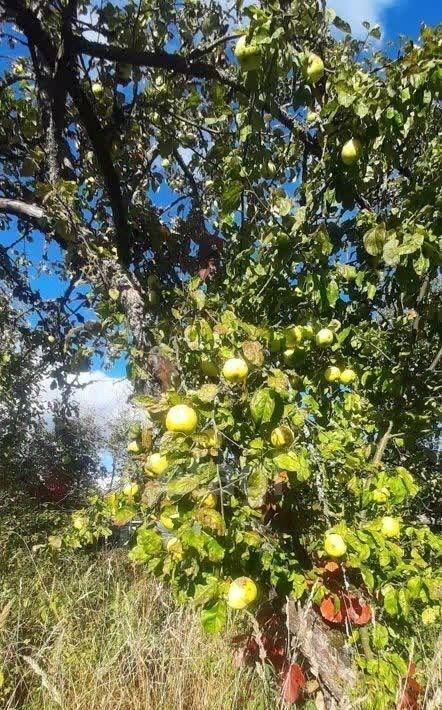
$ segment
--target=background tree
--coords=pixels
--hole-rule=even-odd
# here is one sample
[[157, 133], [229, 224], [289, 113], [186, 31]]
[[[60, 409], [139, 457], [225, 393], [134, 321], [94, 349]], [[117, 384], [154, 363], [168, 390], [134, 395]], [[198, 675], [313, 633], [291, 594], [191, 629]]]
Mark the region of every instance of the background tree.
[[[96, 503], [94, 512], [77, 517], [65, 544], [85, 543], [138, 514], [145, 520], [131, 558], [172, 581], [180, 598], [191, 597], [202, 606], [203, 625], [213, 631], [223, 627], [230, 580], [240, 575], [258, 579], [263, 598], [275, 596], [281, 606], [286, 594], [313, 604], [327, 622], [347, 629], [355, 666], [364, 672], [368, 707], [389, 707], [400, 675], [408, 697], [417, 692], [406, 660], [416, 624], [436, 622], [438, 587], [433, 568], [439, 542], [430, 529], [416, 522], [410, 503], [422, 474], [417, 453], [438, 427], [437, 374], [441, 353], [438, 315], [440, 248], [440, 29], [423, 28], [419, 45], [404, 41], [395, 59], [376, 49], [380, 29], [367, 24], [366, 40], [353, 39], [349, 26], [322, 2], [265, 2], [232, 12], [215, 3], [108, 3], [99, 9], [88, 2], [32, 2], [2, 0], [5, 40], [15, 45], [1, 85], [2, 167], [0, 208], [9, 226], [15, 217], [22, 241], [35, 229], [63, 252], [67, 295], [57, 303], [57, 318], [36, 311], [35, 332], [55, 336], [66, 372], [108, 347], [111, 355], [128, 352], [128, 372], [154, 421], [152, 461], [145, 432], [133, 444], [140, 480]], [[28, 288], [15, 245], [3, 251], [8, 271], [23, 299]], [[165, 415], [176, 403], [191, 406], [200, 424], [195, 432], [192, 413], [183, 426]], [[342, 702], [342, 691], [328, 677], [329, 655], [321, 677], [330, 695]], [[304, 670], [315, 667], [312, 650], [303, 645]], [[237, 26], [246, 38], [232, 52]], [[303, 673], [296, 664], [290, 671], [302, 686]], [[286, 641], [275, 633], [272, 643], [282, 649]], [[160, 475], [144, 484], [144, 473]], [[164, 392], [152, 399], [147, 391]]]

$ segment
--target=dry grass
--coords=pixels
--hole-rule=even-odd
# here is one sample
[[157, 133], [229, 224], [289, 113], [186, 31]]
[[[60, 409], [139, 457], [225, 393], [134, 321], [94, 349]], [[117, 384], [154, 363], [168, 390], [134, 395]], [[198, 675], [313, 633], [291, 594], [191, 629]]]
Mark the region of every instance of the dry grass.
[[[61, 567], [28, 558], [25, 574], [0, 588], [0, 638], [0, 670], [3, 665], [4, 681], [0, 705], [3, 709], [50, 710], [61, 708], [68, 710], [211, 710], [231, 708], [267, 708], [262, 681], [248, 671], [233, 669], [231, 646], [228, 641], [234, 631], [231, 627], [226, 634], [211, 638], [202, 632], [197, 615], [190, 607], [177, 607], [163, 588], [128, 566], [122, 555], [114, 552], [103, 556], [91, 565], [83, 558], [66, 559]], [[19, 569], [27, 562], [22, 557]]]
[[[128, 563], [125, 551], [112, 551], [91, 559], [77, 553], [55, 560], [26, 551], [18, 555], [13, 569], [0, 573], [0, 709], [6, 710], [191, 710], [275, 710], [283, 706], [280, 695], [273, 692], [270, 671], [268, 681], [251, 670], [233, 668], [231, 637], [239, 631], [231, 624], [225, 633], [215, 637], [208, 636], [202, 631], [197, 613], [189, 606], [177, 607], [165, 588]], [[441, 706], [442, 646], [440, 639], [419, 639], [417, 634], [417, 644], [428, 649], [434, 648], [425, 665], [428, 681], [422, 708], [435, 710]], [[353, 707], [372, 710], [363, 691]], [[313, 707], [311, 697], [306, 707]]]

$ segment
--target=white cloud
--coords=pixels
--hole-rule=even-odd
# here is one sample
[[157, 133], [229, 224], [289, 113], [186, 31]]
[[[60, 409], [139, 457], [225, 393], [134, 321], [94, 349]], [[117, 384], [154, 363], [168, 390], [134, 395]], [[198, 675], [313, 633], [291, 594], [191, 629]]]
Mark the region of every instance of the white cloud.
[[329, 6], [335, 10], [338, 16], [347, 21], [351, 26], [354, 35], [359, 36], [364, 35], [365, 31], [361, 24], [365, 20], [372, 24], [376, 23], [382, 25], [382, 14], [385, 9], [395, 4], [399, 0], [330, 0]]
[[[116, 418], [121, 415], [130, 413], [132, 409], [128, 402], [128, 398], [132, 392], [132, 388], [127, 378], [114, 378], [98, 370], [82, 373], [78, 376], [77, 381], [80, 386], [73, 391], [73, 399], [78, 403], [80, 415], [91, 415], [103, 429]], [[52, 402], [59, 398], [59, 390], [50, 390], [51, 379], [43, 380], [42, 391], [42, 396], [45, 401]], [[74, 376], [69, 376], [68, 381], [72, 382]]]

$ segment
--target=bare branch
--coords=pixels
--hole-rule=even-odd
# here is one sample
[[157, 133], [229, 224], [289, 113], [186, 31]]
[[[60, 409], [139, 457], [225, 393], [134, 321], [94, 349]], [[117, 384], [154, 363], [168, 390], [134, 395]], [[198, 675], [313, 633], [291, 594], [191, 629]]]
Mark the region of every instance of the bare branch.
[[31, 204], [18, 200], [6, 198], [0, 198], [0, 213], [8, 213], [17, 217], [29, 219], [32, 221], [40, 222], [45, 219], [45, 214], [43, 209], [35, 204]]
[[381, 464], [382, 458], [389, 441], [392, 437], [392, 433], [393, 423], [390, 419], [387, 429], [382, 437], [379, 441], [373, 459], [373, 464], [377, 466]]

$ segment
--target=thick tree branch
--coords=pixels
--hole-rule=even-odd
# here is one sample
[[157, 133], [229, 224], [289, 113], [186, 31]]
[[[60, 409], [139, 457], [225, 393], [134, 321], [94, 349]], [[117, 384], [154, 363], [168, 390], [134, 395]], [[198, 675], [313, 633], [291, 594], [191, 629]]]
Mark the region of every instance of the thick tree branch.
[[75, 35], [73, 39], [73, 46], [76, 52], [111, 61], [154, 68], [161, 68], [190, 78], [194, 78], [218, 80], [236, 89], [240, 88], [244, 91], [243, 87], [230, 79], [214, 66], [197, 60], [193, 61], [181, 55], [160, 51], [153, 52], [147, 51], [141, 51], [128, 47], [120, 47], [113, 45], [89, 41], [83, 37]]
[[[246, 96], [248, 95], [247, 89], [239, 82], [233, 80], [222, 71], [213, 65], [187, 57], [162, 51], [153, 52], [136, 50], [132, 48], [124, 48], [113, 45], [92, 42], [82, 37], [73, 36], [73, 47], [77, 52], [106, 60], [154, 68], [159, 68], [192, 78], [214, 80]], [[317, 155], [318, 149], [315, 143], [306, 133], [296, 120], [283, 109], [277, 105], [264, 102], [262, 105], [265, 110], [270, 113], [283, 125], [291, 131], [295, 130], [301, 139], [308, 144], [313, 152]]]
[[37, 223], [36, 226], [45, 219], [45, 213], [42, 208], [34, 204], [29, 204], [20, 200], [5, 198], [0, 198], [0, 213], [8, 213], [16, 217], [28, 219]]
[[[121, 262], [127, 267], [130, 253], [129, 242], [130, 230], [128, 220], [126, 206], [123, 199], [119, 177], [112, 162], [108, 143], [101, 124], [90, 101], [81, 86], [78, 78], [73, 68], [65, 64], [58, 67], [58, 77], [72, 98], [95, 152], [97, 161], [104, 179], [111, 206], [116, 234], [117, 251]], [[48, 35], [43, 28], [37, 16], [28, 8], [23, 0], [4, 0], [4, 4], [11, 18], [40, 52], [51, 71], [54, 72], [57, 64], [57, 52]], [[67, 52], [71, 51], [73, 43], [71, 42]], [[70, 38], [66, 36], [65, 40], [69, 42]]]

